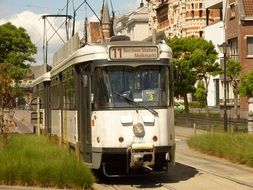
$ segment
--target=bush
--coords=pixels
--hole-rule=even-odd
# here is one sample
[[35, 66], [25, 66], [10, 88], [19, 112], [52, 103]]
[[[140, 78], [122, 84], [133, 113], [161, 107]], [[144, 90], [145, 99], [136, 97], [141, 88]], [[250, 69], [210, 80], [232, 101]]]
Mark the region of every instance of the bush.
[[240, 95], [244, 96], [251, 97], [253, 96], [253, 71], [249, 73], [242, 76], [241, 79], [240, 85], [239, 87], [239, 91]]
[[195, 102], [190, 102], [189, 105], [190, 108], [204, 108], [203, 104], [197, 101], [193, 101]]

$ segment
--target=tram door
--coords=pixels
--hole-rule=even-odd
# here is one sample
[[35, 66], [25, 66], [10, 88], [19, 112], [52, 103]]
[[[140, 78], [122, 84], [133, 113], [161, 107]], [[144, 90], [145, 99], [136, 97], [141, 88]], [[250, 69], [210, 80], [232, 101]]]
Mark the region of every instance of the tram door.
[[80, 124], [81, 128], [80, 132], [81, 134], [81, 149], [83, 153], [84, 161], [87, 162], [91, 162], [92, 160], [92, 155], [91, 136], [91, 114], [90, 93], [91, 95], [90, 88], [90, 80], [91, 82], [89, 68], [86, 68], [85, 70], [81, 72], [81, 91], [80, 95], [81, 105], [81, 114], [80, 118], [81, 118]]

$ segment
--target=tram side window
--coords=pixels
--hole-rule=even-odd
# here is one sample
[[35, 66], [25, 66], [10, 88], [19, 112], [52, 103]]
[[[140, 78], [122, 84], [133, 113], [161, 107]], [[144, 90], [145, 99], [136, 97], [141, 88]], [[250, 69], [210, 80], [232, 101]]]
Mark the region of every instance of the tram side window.
[[60, 84], [59, 77], [55, 77], [57, 78], [52, 79], [50, 93], [51, 91], [51, 109], [59, 109], [60, 101]]
[[39, 107], [43, 109], [44, 107], [44, 102], [45, 92], [45, 88], [44, 83], [42, 83], [38, 85], [38, 96], [40, 99], [40, 103], [41, 107]]
[[33, 95], [34, 98], [38, 96], [38, 91], [37, 86], [38, 85], [34, 86], [32, 90], [33, 92], [32, 91]]
[[168, 100], [170, 91], [169, 84], [169, 79], [170, 71], [168, 67], [165, 67], [161, 69], [160, 78], [160, 88], [163, 89], [160, 93], [161, 93], [160, 101], [159, 104], [160, 106], [165, 105], [170, 105], [170, 100], [169, 98]]
[[63, 108], [66, 109], [75, 109], [75, 91], [73, 70], [68, 70], [67, 72], [63, 73]]

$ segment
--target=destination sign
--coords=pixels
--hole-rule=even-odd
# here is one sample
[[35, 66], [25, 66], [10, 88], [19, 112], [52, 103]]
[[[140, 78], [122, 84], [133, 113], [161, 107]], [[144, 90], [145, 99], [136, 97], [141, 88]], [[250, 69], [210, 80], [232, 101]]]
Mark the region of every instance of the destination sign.
[[114, 60], [131, 59], [157, 59], [158, 57], [158, 48], [154, 46], [139, 46], [123, 47], [117, 46], [115, 47], [110, 47], [109, 50], [109, 55], [110, 59]]

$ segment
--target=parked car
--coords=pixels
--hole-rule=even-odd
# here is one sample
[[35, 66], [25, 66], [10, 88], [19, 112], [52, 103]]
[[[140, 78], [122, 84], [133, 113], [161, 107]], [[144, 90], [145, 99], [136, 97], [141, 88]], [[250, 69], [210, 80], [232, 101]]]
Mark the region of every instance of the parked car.
[[174, 109], [176, 113], [182, 113], [185, 109], [185, 108], [184, 104], [178, 102], [174, 102]]
[[30, 110], [31, 112], [32, 109], [31, 104], [30, 106], [27, 102], [26, 104], [19, 105], [18, 108], [18, 109], [23, 110]]

